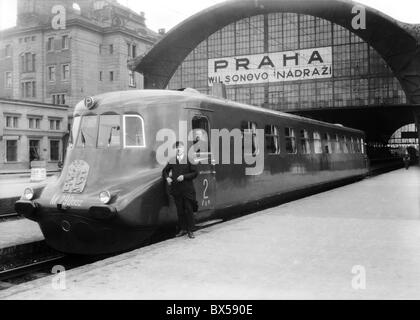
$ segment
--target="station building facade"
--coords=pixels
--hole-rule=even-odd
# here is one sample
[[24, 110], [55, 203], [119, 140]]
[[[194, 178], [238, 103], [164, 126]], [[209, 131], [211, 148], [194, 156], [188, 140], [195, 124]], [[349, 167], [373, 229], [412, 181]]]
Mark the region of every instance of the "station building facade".
[[[190, 87], [209, 94], [213, 82], [222, 82], [227, 86], [227, 98], [240, 102], [282, 111], [299, 109], [396, 104], [406, 103], [406, 96], [398, 80], [382, 57], [367, 43], [348, 29], [321, 18], [302, 14], [280, 12], [253, 16], [232, 23], [213, 34], [197, 46], [186, 58], [177, 69], [167, 86], [171, 89]], [[243, 67], [236, 68], [235, 62], [242, 58]], [[257, 77], [265, 77], [270, 72], [269, 79], [260, 81]], [[280, 72], [279, 76], [271, 77], [272, 72]], [[227, 61], [233, 65], [223, 68]], [[311, 57], [316, 60], [309, 64]], [[250, 60], [250, 65], [244, 65]]]
[[[111, 91], [139, 89], [143, 89], [143, 77], [127, 69], [127, 61], [147, 51], [158, 39], [159, 35], [146, 27], [145, 13], [137, 13], [121, 5], [115, 0], [81, 0], [77, 1], [65, 0], [17, 0], [17, 26], [0, 32], [0, 98], [24, 100], [52, 104], [70, 105], [69, 112], [73, 111], [72, 107], [85, 97]], [[54, 26], [54, 18], [58, 15], [51, 12], [54, 7], [60, 8], [63, 20], [59, 26]]]
[[63, 160], [64, 150], [65, 146], [64, 142], [65, 138], [68, 134], [68, 107], [64, 106], [7, 99], [0, 98], [0, 173], [27, 173], [31, 167], [31, 161], [44, 161], [48, 171], [54, 171], [58, 170], [58, 163]]
[[[172, 30], [143, 57], [139, 57], [131, 67], [145, 76], [145, 88], [177, 89], [190, 87], [209, 95], [215, 82], [225, 84], [228, 99], [269, 109], [290, 112], [334, 123], [339, 123], [367, 131], [372, 140], [386, 144], [397, 130], [411, 129], [416, 136], [413, 141], [418, 149], [418, 137], [417, 128], [420, 117], [416, 108], [420, 103], [420, 51], [418, 45], [420, 38], [419, 27], [401, 23], [373, 9], [365, 7], [352, 1], [290, 0], [235, 0], [221, 3], [203, 11], [188, 19]], [[354, 19], [365, 19], [364, 24], [354, 28]], [[407, 116], [402, 119], [398, 119], [399, 110]], [[377, 117], [382, 111], [387, 110], [386, 117]], [[348, 110], [354, 110], [349, 118]]]

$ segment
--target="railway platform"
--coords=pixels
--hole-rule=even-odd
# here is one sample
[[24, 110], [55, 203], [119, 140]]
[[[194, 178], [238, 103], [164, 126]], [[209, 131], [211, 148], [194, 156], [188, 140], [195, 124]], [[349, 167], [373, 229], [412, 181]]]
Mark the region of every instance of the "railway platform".
[[194, 240], [186, 238], [175, 238], [75, 269], [67, 271], [65, 275], [65, 289], [61, 290], [51, 284], [58, 281], [52, 276], [17, 286], [0, 292], [0, 299], [217, 299], [405, 299], [420, 299], [420, 167], [413, 167], [408, 170], [399, 170], [262, 211], [200, 230]]
[[14, 204], [20, 197], [23, 193], [26, 187], [30, 187], [35, 188], [46, 184], [53, 179], [55, 179], [55, 176], [49, 176], [45, 181], [41, 182], [30, 182], [30, 176], [26, 174], [0, 174], [0, 219], [2, 215], [12, 214], [14, 211]]
[[[31, 182], [29, 174], [6, 174], [2, 173], [0, 176], [0, 219], [2, 219], [0, 223], [0, 269], [4, 265], [20, 256], [29, 255], [38, 251], [45, 245], [43, 242], [44, 238], [38, 224], [26, 219], [16, 219], [14, 211], [14, 204], [20, 197], [23, 193], [24, 189], [29, 186], [34, 188], [47, 183], [52, 177], [47, 178], [45, 182]], [[13, 220], [7, 221], [2, 221], [7, 218], [13, 218]]]

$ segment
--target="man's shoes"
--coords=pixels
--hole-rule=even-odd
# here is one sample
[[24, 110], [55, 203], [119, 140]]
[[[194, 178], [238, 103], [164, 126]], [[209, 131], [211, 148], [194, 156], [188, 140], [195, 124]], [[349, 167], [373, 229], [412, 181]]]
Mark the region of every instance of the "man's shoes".
[[188, 233], [184, 230], [180, 230], [176, 235], [176, 237], [180, 237]]
[[194, 233], [192, 232], [188, 232], [188, 236], [190, 239], [194, 239], [195, 237]]

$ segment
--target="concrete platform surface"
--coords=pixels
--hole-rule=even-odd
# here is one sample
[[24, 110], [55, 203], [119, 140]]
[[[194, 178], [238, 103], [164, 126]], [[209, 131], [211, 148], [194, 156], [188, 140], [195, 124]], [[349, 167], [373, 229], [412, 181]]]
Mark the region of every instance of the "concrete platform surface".
[[34, 222], [27, 219], [21, 219], [12, 221], [0, 222], [0, 249], [12, 247], [33, 242], [41, 241], [45, 239], [44, 238], [38, 224]]
[[420, 299], [420, 168], [416, 167], [408, 171], [400, 170], [233, 220], [198, 231], [196, 239], [181, 238], [173, 239], [66, 272], [65, 290], [57, 290], [57, 278], [53, 276], [41, 279], [0, 292], [0, 299], [219, 299]]

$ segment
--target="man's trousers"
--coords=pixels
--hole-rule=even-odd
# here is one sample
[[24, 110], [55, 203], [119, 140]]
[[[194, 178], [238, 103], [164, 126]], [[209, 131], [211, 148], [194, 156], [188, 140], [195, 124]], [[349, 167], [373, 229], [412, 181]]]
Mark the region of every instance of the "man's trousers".
[[174, 196], [175, 204], [177, 209], [178, 221], [180, 229], [182, 229], [188, 232], [192, 232], [194, 229], [194, 224], [193, 205], [192, 200], [189, 199], [182, 196], [176, 196], [175, 198]]

